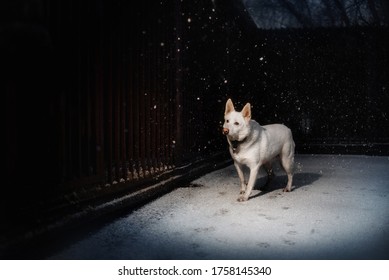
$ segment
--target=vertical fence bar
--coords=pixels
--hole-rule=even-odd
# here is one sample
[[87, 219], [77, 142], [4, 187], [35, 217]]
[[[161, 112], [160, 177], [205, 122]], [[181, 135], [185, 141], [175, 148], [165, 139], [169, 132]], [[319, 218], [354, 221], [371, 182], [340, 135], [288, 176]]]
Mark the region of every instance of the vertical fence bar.
[[95, 89], [96, 91], [94, 119], [95, 119], [95, 133], [96, 143], [94, 149], [96, 153], [96, 171], [97, 175], [101, 178], [105, 178], [104, 161], [104, 104], [104, 71], [103, 50], [104, 46], [102, 38], [102, 35], [99, 35], [97, 46], [95, 53], [96, 58]]
[[[120, 155], [121, 148], [120, 143], [121, 132], [120, 127], [120, 114], [122, 107], [120, 103], [121, 95], [120, 86], [119, 82], [121, 78], [121, 47], [120, 49], [121, 39], [119, 35], [115, 42], [115, 44], [113, 48], [114, 54], [113, 76], [112, 78], [113, 82], [112, 86], [113, 90], [113, 137], [113, 151], [114, 155], [113, 159], [114, 169], [114, 182], [117, 183], [120, 181], [121, 166]], [[118, 35], [121, 33], [117, 31]], [[120, 29], [120, 26], [117, 28]]]
[[175, 52], [174, 52], [176, 64], [175, 67], [175, 108], [174, 108], [176, 116], [174, 125], [175, 129], [175, 134], [174, 165], [180, 165], [182, 160], [183, 140], [183, 135], [181, 127], [182, 126], [183, 116], [182, 112], [183, 108], [182, 84], [183, 78], [183, 69], [182, 64], [181, 53], [183, 50], [182, 36], [183, 32], [182, 11], [182, 5], [181, 1], [175, 1], [176, 7], [175, 5], [176, 12], [175, 10], [176, 21], [175, 23], [176, 29]]
[[126, 54], [125, 50], [127, 42], [125, 36], [125, 25], [126, 24], [122, 23], [121, 28], [121, 61], [120, 65], [121, 79], [118, 81], [120, 89], [121, 94], [120, 103], [121, 112], [120, 117], [120, 129], [121, 133], [120, 142], [121, 149], [120, 154], [121, 168], [120, 181], [124, 183], [128, 175], [128, 151], [126, 143], [126, 138], [128, 135], [126, 128], [126, 115], [128, 111], [128, 106], [126, 100], [126, 78], [127, 78], [125, 65], [128, 63]]
[[134, 42], [134, 48], [135, 52], [131, 55], [134, 59], [134, 63], [132, 67], [132, 71], [134, 78], [134, 80], [132, 88], [133, 90], [131, 94], [133, 102], [132, 128], [131, 133], [133, 134], [134, 142], [133, 150], [134, 152], [134, 162], [133, 167], [136, 173], [135, 175], [134, 175], [136, 179], [142, 178], [143, 174], [140, 158], [141, 158], [141, 128], [140, 121], [141, 117], [140, 102], [141, 88], [140, 59], [141, 59], [139, 51], [139, 41]]
[[135, 143], [134, 138], [134, 109], [133, 96], [134, 92], [133, 87], [134, 81], [134, 77], [132, 69], [133, 69], [134, 59], [132, 53], [133, 47], [128, 38], [127, 40], [129, 45], [128, 48], [128, 62], [126, 68], [127, 68], [127, 72], [126, 76], [128, 81], [126, 84], [127, 85], [126, 96], [126, 100], [128, 111], [126, 115], [127, 122], [128, 146], [129, 174], [129, 180], [136, 179], [137, 175], [136, 169], [134, 165], [134, 159], [135, 155], [134, 150]]
[[107, 79], [106, 100], [105, 99], [106, 107], [106, 118], [105, 120], [106, 124], [105, 133], [106, 137], [105, 146], [105, 153], [107, 156], [106, 168], [107, 178], [106, 180], [108, 184], [111, 184], [113, 180], [113, 160], [112, 141], [113, 143], [112, 134], [112, 96], [113, 94], [112, 89], [112, 85], [113, 53], [113, 40], [111, 39], [108, 44], [108, 60], [107, 65], [108, 71], [106, 79]]

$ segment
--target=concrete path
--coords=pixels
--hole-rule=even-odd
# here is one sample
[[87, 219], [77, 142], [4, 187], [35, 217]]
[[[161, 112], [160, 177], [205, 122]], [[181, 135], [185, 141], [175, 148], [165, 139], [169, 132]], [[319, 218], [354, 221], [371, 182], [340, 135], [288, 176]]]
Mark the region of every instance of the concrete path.
[[[282, 189], [286, 183], [287, 179], [283, 171], [276, 167], [276, 177], [267, 192], [254, 191], [250, 200], [243, 203], [237, 202], [239, 190], [239, 182], [235, 169], [231, 166], [206, 175], [192, 182], [190, 186], [183, 186], [131, 213], [115, 220], [62, 250], [51, 255], [49, 259], [389, 259], [389, 157], [310, 155], [296, 155], [296, 171], [292, 193], [282, 193]], [[265, 182], [265, 174], [261, 173], [256, 184], [261, 187]]]

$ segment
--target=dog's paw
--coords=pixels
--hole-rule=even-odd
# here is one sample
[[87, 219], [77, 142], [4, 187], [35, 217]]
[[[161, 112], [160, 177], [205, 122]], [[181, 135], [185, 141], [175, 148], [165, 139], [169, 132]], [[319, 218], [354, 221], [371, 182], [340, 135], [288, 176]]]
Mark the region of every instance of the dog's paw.
[[291, 192], [291, 188], [289, 187], [285, 187], [283, 190], [283, 192]]
[[245, 193], [244, 189], [243, 191], [242, 189], [239, 194], [242, 195], [246, 194]]
[[243, 202], [248, 200], [249, 199], [244, 196], [240, 196], [237, 200], [239, 202]]

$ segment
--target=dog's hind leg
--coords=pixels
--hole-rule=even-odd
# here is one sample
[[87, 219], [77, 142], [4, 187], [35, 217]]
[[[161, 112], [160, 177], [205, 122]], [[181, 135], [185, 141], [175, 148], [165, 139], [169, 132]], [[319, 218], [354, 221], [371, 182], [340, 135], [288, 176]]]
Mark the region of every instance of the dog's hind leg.
[[290, 192], [292, 187], [294, 166], [294, 145], [291, 145], [288, 150], [287, 153], [283, 153], [281, 156], [280, 154], [281, 164], [287, 175], [288, 179], [287, 186], [282, 190], [285, 192]]
[[272, 164], [273, 163], [269, 162], [265, 164], [264, 163], [264, 168], [267, 173], [267, 180], [264, 186], [259, 189], [262, 191], [263, 191], [267, 190], [269, 186], [271, 181], [272, 181], [275, 176], [272, 166]]

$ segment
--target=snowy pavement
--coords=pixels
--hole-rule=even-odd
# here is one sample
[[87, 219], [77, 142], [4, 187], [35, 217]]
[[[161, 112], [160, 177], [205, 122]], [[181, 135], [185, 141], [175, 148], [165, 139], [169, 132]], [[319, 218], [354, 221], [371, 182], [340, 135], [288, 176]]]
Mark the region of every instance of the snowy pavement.
[[[204, 176], [192, 182], [190, 186], [181, 187], [158, 199], [93, 231], [82, 239], [72, 243], [63, 250], [50, 255], [49, 259], [389, 259], [389, 157], [313, 155], [297, 155], [293, 192], [281, 193], [287, 179], [284, 172], [276, 168], [276, 178], [272, 181], [269, 191], [263, 192], [255, 189], [249, 201], [242, 203], [237, 201], [239, 190], [239, 181], [233, 165]], [[265, 174], [261, 173], [256, 184], [261, 187], [265, 182]]]

